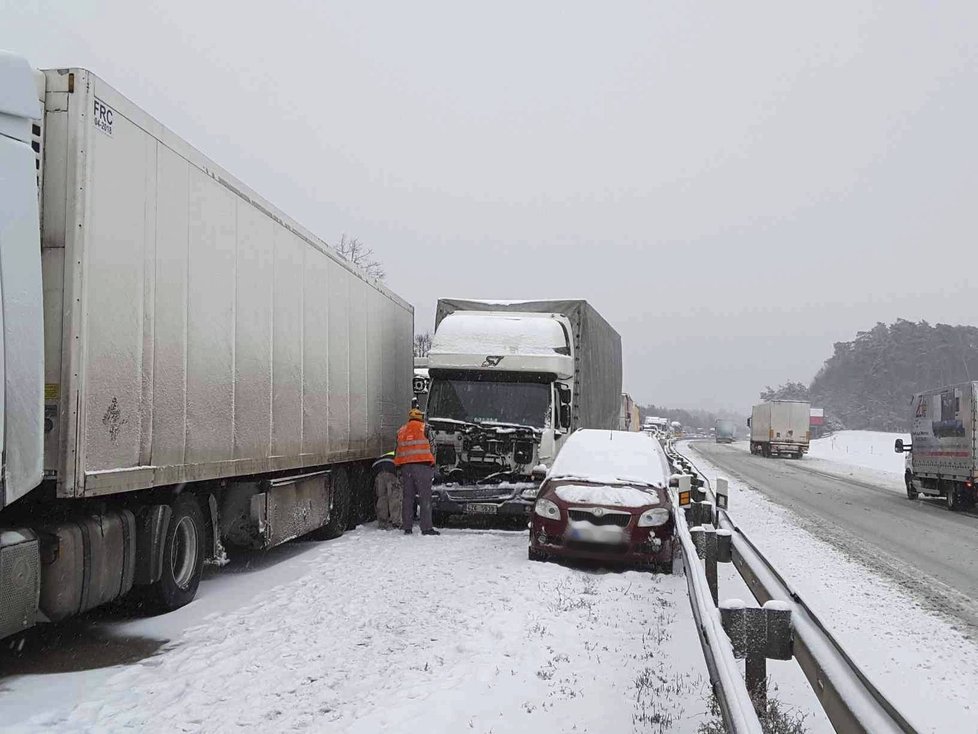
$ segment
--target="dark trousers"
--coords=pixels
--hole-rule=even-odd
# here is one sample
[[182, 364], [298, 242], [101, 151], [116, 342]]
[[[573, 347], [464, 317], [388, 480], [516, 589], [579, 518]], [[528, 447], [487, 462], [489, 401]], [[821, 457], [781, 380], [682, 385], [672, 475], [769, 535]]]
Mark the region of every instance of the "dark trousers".
[[420, 504], [420, 524], [422, 532], [432, 529], [431, 507], [432, 487], [434, 469], [430, 464], [412, 463], [400, 466], [400, 476], [403, 489], [402, 526], [406, 531], [413, 528], [415, 500]]

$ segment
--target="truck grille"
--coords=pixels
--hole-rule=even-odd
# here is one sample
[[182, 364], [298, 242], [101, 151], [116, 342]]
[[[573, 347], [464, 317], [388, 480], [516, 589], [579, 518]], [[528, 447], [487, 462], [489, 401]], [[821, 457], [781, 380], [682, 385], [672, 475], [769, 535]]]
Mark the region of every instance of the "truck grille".
[[595, 515], [592, 510], [570, 509], [568, 512], [569, 516], [572, 521], [587, 521], [596, 526], [608, 526], [627, 527], [632, 516], [628, 513], [624, 513], [613, 511], [606, 511], [600, 515]]

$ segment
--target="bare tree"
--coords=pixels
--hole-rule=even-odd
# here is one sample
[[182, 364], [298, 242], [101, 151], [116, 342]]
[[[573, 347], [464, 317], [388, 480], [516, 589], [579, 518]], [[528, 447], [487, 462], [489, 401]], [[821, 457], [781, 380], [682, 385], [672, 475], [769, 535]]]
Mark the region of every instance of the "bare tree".
[[419, 333], [414, 335], [414, 357], [427, 357], [430, 351], [432, 343], [432, 337], [430, 332]]
[[340, 255], [369, 276], [378, 279], [383, 279], [386, 271], [376, 257], [374, 251], [355, 237], [348, 237], [344, 233], [335, 248]]

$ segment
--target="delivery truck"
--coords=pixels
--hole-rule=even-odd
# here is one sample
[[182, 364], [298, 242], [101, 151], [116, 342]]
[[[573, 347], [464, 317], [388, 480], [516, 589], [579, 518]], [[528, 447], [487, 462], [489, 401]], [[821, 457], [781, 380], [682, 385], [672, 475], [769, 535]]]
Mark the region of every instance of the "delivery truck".
[[231, 548], [264, 549], [314, 531], [326, 538], [341, 535], [370, 491], [370, 464], [394, 446], [395, 432], [411, 402], [413, 308], [348, 263], [324, 243], [90, 72], [80, 68], [35, 71], [20, 57], [0, 53], [0, 293], [2, 297], [2, 483], [0, 497], [0, 638], [45, 621], [57, 621], [133, 593], [150, 609], [165, 611], [187, 604], [196, 594], [203, 563]]
[[541, 479], [568, 436], [579, 428], [618, 429], [620, 418], [622, 371], [620, 336], [588, 302], [581, 300], [494, 302], [442, 298], [437, 305], [435, 331], [429, 358], [430, 383], [426, 415], [436, 462], [436, 473], [432, 507], [436, 519], [458, 514], [526, 516], [529, 512]]
[[725, 419], [716, 419], [714, 433], [716, 443], [732, 443], [735, 441], [736, 425], [733, 420]]
[[911, 441], [909, 445], [901, 439], [896, 440], [895, 448], [898, 453], [907, 453], [905, 480], [908, 498], [915, 499], [921, 494], [945, 498], [948, 508], [953, 511], [974, 506], [976, 501], [975, 485], [978, 478], [978, 381], [927, 391], [914, 395], [911, 401]]
[[758, 454], [765, 457], [784, 456], [800, 459], [809, 450], [810, 434], [810, 404], [802, 401], [776, 400], [753, 406], [751, 418], [747, 419], [750, 430], [750, 449], [752, 454]]

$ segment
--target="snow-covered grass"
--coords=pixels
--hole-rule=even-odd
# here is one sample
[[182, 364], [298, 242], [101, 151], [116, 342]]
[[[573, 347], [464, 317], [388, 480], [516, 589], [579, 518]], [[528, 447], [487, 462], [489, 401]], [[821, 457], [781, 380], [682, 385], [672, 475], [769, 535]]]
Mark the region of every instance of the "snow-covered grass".
[[894, 484], [900, 489], [903, 485], [905, 456], [894, 452], [895, 439], [902, 438], [905, 442], [910, 443], [909, 434], [868, 431], [842, 431], [826, 437], [812, 441], [807, 459], [812, 462], [812, 466], [831, 473], [838, 473], [878, 483]]
[[[367, 733], [384, 732], [694, 732], [706, 718], [707, 676], [682, 576], [660, 576], [632, 571], [615, 573], [528, 562], [523, 532], [447, 530], [441, 537], [402, 536], [363, 527], [334, 542], [299, 544], [279, 562], [224, 583], [224, 594], [215, 596], [205, 585], [201, 600], [174, 614], [188, 618], [197, 604], [207, 612], [154, 656], [107, 670], [62, 674], [53, 688], [50, 675], [28, 675], [6, 680], [0, 698], [4, 731], [299, 731]], [[153, 619], [115, 625], [121, 631], [153, 629]], [[165, 630], [168, 617], [155, 620]]]
[[[978, 732], [978, 706], [975, 702], [974, 675], [978, 646], [949, 621], [928, 610], [922, 602], [860, 561], [813, 534], [793, 512], [771, 502], [738, 479], [729, 482], [730, 515], [813, 610], [873, 682], [921, 732]], [[712, 480], [725, 474], [685, 444], [679, 449], [692, 457], [698, 468]], [[862, 466], [863, 471], [880, 471]]]

